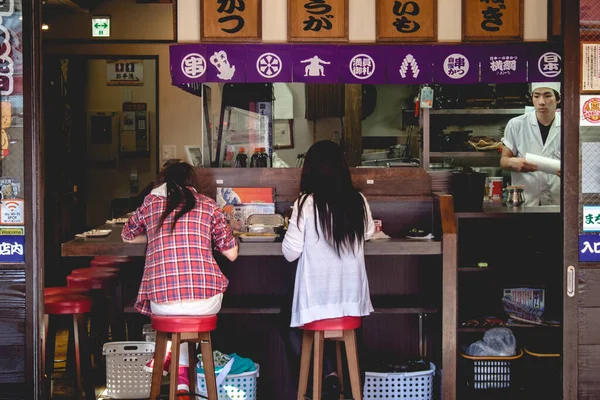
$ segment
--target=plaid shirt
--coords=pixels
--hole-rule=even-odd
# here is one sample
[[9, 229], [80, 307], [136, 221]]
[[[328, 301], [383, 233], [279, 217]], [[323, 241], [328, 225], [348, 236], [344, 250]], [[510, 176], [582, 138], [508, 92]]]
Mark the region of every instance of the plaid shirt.
[[171, 232], [171, 225], [175, 212], [171, 213], [165, 220], [159, 231], [156, 230], [159, 219], [166, 207], [166, 197], [160, 193], [164, 186], [156, 189], [146, 197], [141, 207], [129, 219], [122, 230], [122, 239], [131, 240], [137, 236], [146, 234], [148, 242], [146, 251], [145, 268], [135, 307], [141, 314], [151, 315], [150, 301], [157, 303], [165, 303], [186, 300], [196, 300], [209, 298], [225, 291], [228, 281], [221, 271], [212, 254], [212, 242], [218, 251], [224, 251], [235, 247], [237, 243], [227, 223], [224, 215], [214, 200], [198, 193], [192, 188], [197, 204], [191, 211], [180, 217]]

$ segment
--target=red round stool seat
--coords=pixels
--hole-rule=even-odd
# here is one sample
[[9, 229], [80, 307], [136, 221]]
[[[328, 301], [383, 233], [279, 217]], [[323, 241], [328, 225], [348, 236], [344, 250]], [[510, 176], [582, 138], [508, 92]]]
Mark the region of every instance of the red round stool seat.
[[311, 331], [330, 331], [351, 330], [359, 328], [361, 325], [362, 317], [339, 317], [341, 318], [336, 318], [320, 320], [309, 323], [302, 326], [301, 329]]
[[89, 291], [88, 289], [81, 287], [68, 287], [64, 286], [62, 287], [52, 287], [44, 288], [44, 296], [65, 295], [73, 295], [78, 294], [83, 295], [88, 293]]
[[81, 268], [75, 269], [71, 271], [71, 274], [75, 275], [79, 274], [102, 273], [114, 274], [118, 274], [120, 273], [120, 269], [119, 268], [104, 266], [91, 266], [88, 268]]
[[117, 275], [113, 274], [105, 273], [98, 273], [93, 272], [89, 273], [84, 273], [72, 275], [67, 276], [67, 287], [82, 287], [91, 290], [107, 289], [115, 286], [117, 282]]
[[46, 298], [44, 302], [45, 314], [59, 315], [74, 314], [81, 314], [89, 312], [91, 310], [92, 302], [89, 297], [82, 295], [54, 295]]
[[90, 267], [117, 267], [131, 262], [133, 260], [129, 257], [109, 256], [98, 256], [90, 261]]
[[215, 330], [217, 325], [217, 315], [210, 315], [208, 316], [152, 316], [151, 318], [152, 328], [160, 332], [183, 333], [188, 333], [209, 332]]

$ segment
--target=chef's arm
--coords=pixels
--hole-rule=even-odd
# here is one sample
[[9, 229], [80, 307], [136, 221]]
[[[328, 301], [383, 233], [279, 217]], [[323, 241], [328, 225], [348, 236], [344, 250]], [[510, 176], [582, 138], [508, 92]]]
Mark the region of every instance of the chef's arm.
[[502, 152], [500, 163], [501, 168], [508, 171], [515, 172], [532, 172], [537, 170], [537, 165], [527, 162], [524, 158], [520, 157], [515, 157], [512, 151], [504, 145]]

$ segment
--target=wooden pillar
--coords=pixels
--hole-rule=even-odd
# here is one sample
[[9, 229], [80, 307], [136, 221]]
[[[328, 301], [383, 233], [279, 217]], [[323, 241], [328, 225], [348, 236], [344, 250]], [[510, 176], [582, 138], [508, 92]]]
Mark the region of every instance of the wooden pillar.
[[362, 131], [361, 127], [362, 117], [362, 85], [358, 84], [345, 84], [345, 106], [343, 146], [349, 166], [351, 167], [360, 165], [361, 161], [362, 147]]

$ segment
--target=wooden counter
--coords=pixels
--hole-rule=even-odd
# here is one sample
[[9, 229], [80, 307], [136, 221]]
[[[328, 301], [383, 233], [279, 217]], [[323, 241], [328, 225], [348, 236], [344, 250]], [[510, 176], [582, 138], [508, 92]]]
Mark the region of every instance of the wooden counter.
[[[375, 312], [363, 321], [361, 363], [363, 370], [368, 364], [364, 360], [369, 357], [398, 359], [419, 357], [421, 322], [433, 327], [426, 331], [425, 346], [428, 358], [444, 371], [442, 389], [446, 400], [455, 400], [456, 330], [457, 318], [456, 219], [453, 212], [452, 196], [432, 194], [429, 174], [418, 168], [360, 169], [352, 169], [353, 183], [367, 198], [374, 218], [383, 220], [383, 229], [392, 239], [372, 241], [365, 244], [365, 259], [371, 296]], [[287, 353], [286, 337], [289, 327], [288, 313], [297, 263], [288, 263], [282, 256], [281, 243], [242, 243], [237, 261], [231, 263], [221, 257], [217, 260], [229, 283], [220, 316], [214, 347], [222, 351], [239, 353], [252, 358], [261, 365], [260, 392], [263, 398], [295, 398], [296, 362]], [[198, 171], [204, 194], [214, 198], [217, 185], [228, 187], [274, 187], [277, 213], [288, 209], [298, 194], [300, 169], [263, 169], [257, 170], [206, 169]], [[120, 235], [123, 225], [105, 225], [99, 229], [112, 229], [111, 234], [104, 238], [77, 238], [62, 244], [62, 256], [67, 257], [91, 257], [99, 255], [119, 255], [144, 257], [146, 244], [123, 244]], [[415, 241], [401, 238], [413, 227], [433, 232], [437, 241]], [[137, 313], [130, 313], [131, 318], [141, 318]]]
[[[103, 238], [76, 238], [62, 245], [62, 257], [87, 256], [91, 257], [99, 255], [128, 256], [136, 256], [141, 257], [145, 256], [146, 244], [138, 244], [124, 243], [121, 238], [122, 225], [104, 225], [97, 229], [111, 229], [113, 233]], [[365, 255], [442, 255], [442, 246], [440, 241], [416, 241], [405, 239], [384, 239], [367, 242], [365, 246]], [[281, 242], [251, 243], [239, 242], [239, 256], [283, 256], [281, 249]]]

